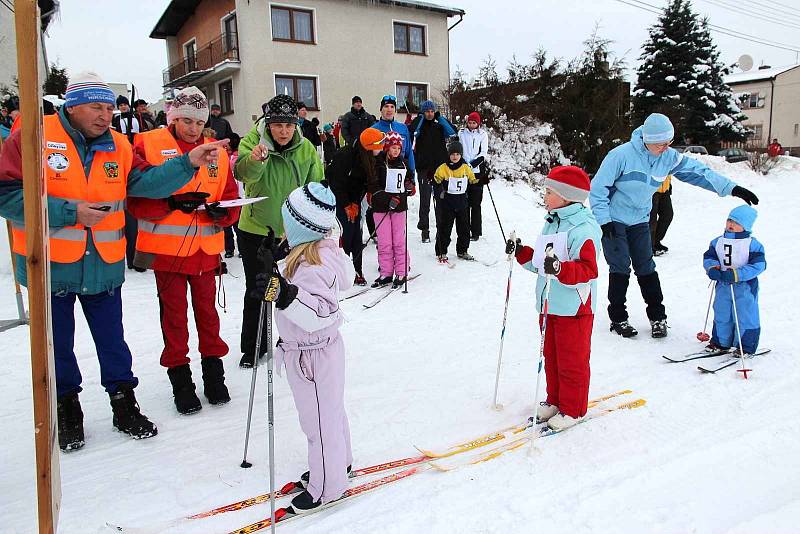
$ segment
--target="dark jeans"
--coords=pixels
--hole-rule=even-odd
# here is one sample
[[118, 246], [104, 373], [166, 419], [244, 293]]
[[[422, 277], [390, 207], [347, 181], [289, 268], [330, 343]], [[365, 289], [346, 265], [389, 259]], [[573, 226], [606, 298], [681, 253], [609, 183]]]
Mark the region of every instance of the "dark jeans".
[[468, 249], [470, 240], [469, 227], [469, 209], [455, 211], [446, 207], [440, 202], [438, 207], [439, 209], [439, 215], [437, 226], [435, 249], [437, 256], [447, 254], [447, 250], [451, 241], [451, 233], [455, 221], [457, 235], [456, 246], [456, 250], [457, 254], [466, 253]]
[[81, 391], [82, 378], [74, 350], [75, 325], [74, 306], [77, 297], [80, 303], [94, 341], [100, 366], [101, 383], [108, 393], [116, 393], [120, 385], [129, 384], [135, 387], [139, 382], [132, 372], [132, 356], [129, 348], [124, 339], [122, 316], [121, 286], [109, 292], [105, 292], [93, 295], [78, 295], [71, 292], [61, 296], [51, 295], [52, 320], [56, 383], [58, 397]]
[[[255, 279], [262, 267], [261, 263], [257, 257], [257, 252], [265, 236], [238, 230], [238, 243], [245, 274], [245, 292], [243, 306], [242, 329], [240, 343], [241, 353], [249, 355], [254, 354], [262, 299], [250, 297], [251, 293], [255, 288]], [[261, 354], [267, 353], [267, 343], [266, 328], [262, 333]], [[276, 255], [275, 260], [283, 259], [283, 255]], [[276, 239], [276, 244], [280, 240]]]
[[469, 205], [470, 223], [470, 232], [472, 237], [480, 237], [482, 234], [482, 222], [481, 205], [483, 197], [483, 185], [479, 184], [470, 184], [468, 187], [467, 193]]
[[649, 224], [651, 233], [651, 238], [653, 247], [661, 244], [673, 219], [673, 210], [670, 191], [663, 193], [654, 193], [652, 199], [652, 207]]
[[362, 259], [363, 237], [360, 221], [360, 212], [355, 222], [350, 222], [347, 217], [344, 207], [337, 204], [337, 217], [342, 227], [341, 245], [345, 253], [351, 256], [356, 273], [362, 275]]
[[[418, 230], [429, 231], [429, 217], [432, 194], [433, 194], [433, 177], [436, 169], [429, 169], [421, 170], [417, 169], [419, 201], [420, 202], [419, 211], [419, 220], [417, 226]], [[439, 222], [437, 217], [437, 227]]]
[[602, 238], [603, 253], [609, 268], [608, 313], [612, 322], [627, 321], [628, 315], [625, 304], [630, 273], [632, 264], [643, 297], [647, 306], [647, 315], [650, 320], [658, 320], [666, 318], [659, 278], [655, 270], [649, 224], [643, 223], [629, 226], [614, 221], [615, 238], [610, 239]]
[[124, 228], [126, 240], [126, 263], [128, 269], [134, 269], [134, 261], [138, 231], [138, 220], [125, 209], [125, 228]]

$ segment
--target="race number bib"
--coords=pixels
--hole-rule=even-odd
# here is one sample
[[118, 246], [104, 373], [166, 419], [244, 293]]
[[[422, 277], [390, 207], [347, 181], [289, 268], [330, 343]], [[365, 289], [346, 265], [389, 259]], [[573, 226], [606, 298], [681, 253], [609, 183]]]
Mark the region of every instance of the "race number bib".
[[448, 194], [465, 194], [467, 190], [468, 179], [465, 175], [464, 177], [452, 178], [448, 178]]
[[748, 263], [749, 257], [749, 253], [751, 238], [738, 239], [719, 238], [716, 244], [716, 252], [721, 266], [721, 270], [737, 269]]
[[560, 232], [555, 234], [541, 235], [537, 238], [534, 249], [533, 264], [538, 270], [543, 270], [544, 258], [548, 255], [548, 251], [552, 250], [552, 253], [561, 261], [569, 260], [567, 246], [567, 232]]
[[404, 191], [404, 184], [406, 173], [406, 168], [401, 169], [387, 168], [385, 190], [388, 193], [400, 193]]

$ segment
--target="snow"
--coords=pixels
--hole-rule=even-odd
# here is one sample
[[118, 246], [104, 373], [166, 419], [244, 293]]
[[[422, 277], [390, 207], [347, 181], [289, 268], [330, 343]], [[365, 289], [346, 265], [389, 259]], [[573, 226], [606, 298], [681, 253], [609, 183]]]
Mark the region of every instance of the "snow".
[[665, 81], [669, 82], [673, 82], [677, 80], [678, 79], [674, 76], [670, 75], [665, 77]]
[[[774, 352], [752, 362], [752, 377], [745, 382], [732, 368], [715, 375], [700, 375], [691, 364], [666, 364], [659, 354], [680, 354], [700, 348], [694, 334], [701, 329], [708, 297], [708, 283], [700, 263], [709, 241], [720, 233], [729, 209], [741, 203], [674, 181], [675, 220], [665, 239], [671, 251], [657, 260], [671, 327], [667, 340], [651, 340], [642, 302], [634, 283], [628, 292], [632, 322], [642, 333], [626, 341], [609, 333], [606, 313], [607, 269], [602, 261], [593, 339], [591, 397], [627, 388], [648, 401], [646, 407], [597, 419], [558, 436], [539, 440], [532, 458], [519, 449], [487, 463], [448, 473], [427, 472], [280, 528], [283, 533], [374, 533], [528, 532], [538, 523], [553, 532], [793, 532], [800, 506], [799, 420], [796, 413], [800, 360], [794, 335], [797, 315], [789, 306], [800, 298], [794, 274], [796, 225], [786, 223], [800, 194], [800, 158], [783, 157], [767, 178], [713, 156], [695, 156], [762, 198], [754, 233], [765, 245], [769, 268], [761, 277], [762, 344]], [[357, 466], [416, 454], [412, 445], [442, 447], [522, 420], [531, 413], [539, 339], [532, 310], [535, 276], [514, 266], [500, 390], [501, 412], [490, 410], [508, 266], [503, 260], [492, 267], [457, 261], [453, 270], [437, 267], [432, 246], [418, 243], [415, 197], [409, 219], [413, 269], [423, 276], [370, 311], [361, 309], [366, 296], [344, 301], [348, 372], [346, 398]], [[101, 389], [93, 344], [81, 312], [77, 311], [76, 351], [84, 378], [83, 406], [88, 444], [83, 450], [60, 456], [63, 499], [59, 529], [61, 533], [103, 533], [105, 521], [145, 527], [267, 491], [266, 372], [260, 371], [248, 471], [239, 468], [251, 373], [236, 368], [243, 279], [240, 260], [232, 259], [226, 281], [228, 312], [221, 315], [222, 334], [233, 349], [225, 361], [233, 402], [186, 417], [176, 415], [166, 372], [157, 364], [162, 345], [152, 274], [129, 274], [123, 292], [126, 332], [141, 383], [136, 392], [143, 411], [159, 425], [159, 436], [138, 443], [112, 431], [107, 395]], [[34, 462], [27, 330], [19, 327], [0, 336], [3, 354], [0, 422], [5, 433], [0, 508], [3, 532], [32, 533], [35, 523]], [[306, 447], [285, 378], [275, 377], [276, 473], [279, 485], [306, 470]], [[515, 229], [525, 243], [532, 243], [543, 223], [539, 194], [526, 184], [494, 180], [490, 186], [506, 232]], [[266, 504], [179, 527], [185, 533], [225, 532], [270, 515]], [[479, 260], [501, 259], [503, 244], [489, 198], [483, 202], [484, 236], [469, 249]], [[13, 294], [8, 288], [0, 300], [0, 316], [16, 316]], [[369, 279], [375, 276], [375, 247], [369, 245], [364, 262]], [[8, 275], [1, 275], [0, 287], [12, 288]], [[201, 370], [196, 359], [192, 363], [198, 384]]]
[[725, 83], [729, 85], [740, 83], [749, 82], [774, 78], [777, 76], [795, 68], [800, 67], [798, 63], [790, 65], [765, 69], [758, 69], [742, 72], [727, 75], [723, 78]]

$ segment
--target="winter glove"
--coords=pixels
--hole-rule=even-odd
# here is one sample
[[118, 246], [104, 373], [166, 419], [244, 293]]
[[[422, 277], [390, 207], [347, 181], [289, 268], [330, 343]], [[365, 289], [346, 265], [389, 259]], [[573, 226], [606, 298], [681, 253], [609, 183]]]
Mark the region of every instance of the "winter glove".
[[482, 164], [484, 160], [484, 156], [479, 156], [471, 161], [470, 162], [470, 166], [474, 168], [475, 167], [477, 167]]
[[409, 196], [414, 196], [416, 192], [416, 187], [413, 181], [412, 180], [407, 178], [404, 183], [404, 188], [406, 192]]
[[206, 198], [211, 195], [204, 192], [188, 192], [169, 196], [167, 200], [168, 205], [171, 210], [178, 210], [184, 213], [189, 214], [193, 213], [198, 207], [204, 204]]
[[753, 193], [747, 189], [740, 186], [735, 186], [731, 192], [731, 196], [737, 197], [745, 201], [749, 205], [753, 204], [758, 205], [759, 201], [758, 197]]
[[214, 203], [204, 205], [207, 213], [215, 222], [228, 216], [228, 208], [219, 206], [219, 202], [212, 202]]
[[614, 223], [610, 221], [602, 225], [601, 224], [602, 233], [602, 237], [606, 239], [612, 239], [616, 238], [616, 234], [615, 230]]
[[358, 204], [354, 203], [349, 203], [344, 208], [348, 221], [354, 224], [359, 213], [359, 208]]
[[515, 242], [510, 239], [506, 240], [505, 250], [505, 254], [509, 255], [511, 254], [515, 254], [518, 249], [522, 247], [521, 240], [520, 238], [517, 238]]
[[283, 276], [276, 270], [273, 274], [261, 273], [257, 274], [255, 278], [255, 288], [254, 292], [258, 299], [262, 299], [268, 302], [274, 302], [277, 308], [281, 310], [286, 309], [296, 297], [299, 289], [294, 285], [287, 282]]
[[707, 275], [710, 279], [717, 282], [721, 280], [722, 274], [721, 270], [718, 266], [714, 266], [708, 270]]
[[728, 269], [730, 270], [721, 271], [720, 278], [720, 282], [727, 284], [732, 284], [736, 283], [736, 276], [735, 269]]
[[556, 255], [544, 257], [543, 267], [544, 265], [544, 272], [549, 275], [557, 276], [561, 270], [561, 263]]
[[396, 210], [396, 209], [400, 204], [400, 198], [395, 196], [392, 196], [389, 201], [389, 209], [392, 211]]

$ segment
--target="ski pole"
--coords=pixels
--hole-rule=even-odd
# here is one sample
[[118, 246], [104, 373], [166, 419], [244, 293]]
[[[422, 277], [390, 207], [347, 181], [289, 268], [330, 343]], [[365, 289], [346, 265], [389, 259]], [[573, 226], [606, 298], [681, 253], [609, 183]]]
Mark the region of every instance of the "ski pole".
[[745, 368], [745, 359], [744, 355], [740, 329], [737, 310], [734, 289], [732, 283], [730, 287], [736, 330], [739, 346], [739, 354], [741, 361], [742, 368], [737, 371], [742, 373], [745, 379], [749, 378], [748, 377], [747, 373], [753, 370]]
[[488, 182], [486, 185], [493, 207], [501, 232], [503, 236], [503, 241], [506, 241], [505, 233], [502, 226], [497, 208], [489, 185]]
[[377, 234], [378, 229], [383, 223], [387, 216], [388, 216], [389, 212], [386, 212], [376, 226], [373, 232], [369, 236], [366, 242], [363, 243], [361, 249], [353, 255], [354, 260], [358, 255], [361, 255], [366, 247], [369, 243]]
[[716, 281], [711, 281], [711, 288], [707, 310], [703, 330], [696, 335], [697, 339], [702, 342], [706, 342], [710, 340], [710, 335], [706, 331], [711, 308], [712, 302], [716, 287]]
[[406, 294], [408, 293], [408, 283], [409, 265], [408, 240], [408, 216], [409, 206], [407, 200], [407, 204], [405, 212], [405, 219], [404, 223], [405, 227], [405, 242], [404, 249], [405, 261], [404, 286], [403, 293]]
[[[528, 453], [530, 455], [534, 450], [534, 444], [539, 434], [536, 426], [539, 398], [538, 400], [542, 371], [544, 363], [544, 350], [546, 335], [547, 321], [547, 317], [549, 309], [549, 295], [552, 279], [551, 275], [547, 275], [544, 299], [543, 304], [543, 312], [540, 347], [537, 371], [537, 376], [534, 399], [534, 410], [533, 423], [531, 426], [533, 435], [532, 436]], [[547, 256], [552, 255], [552, 251], [548, 251]]]
[[[496, 374], [493, 408], [498, 411], [503, 409], [503, 405], [498, 403], [499, 382], [506, 326], [508, 306], [510, 297], [511, 281], [514, 263], [514, 251], [508, 254], [509, 267], [503, 316], [502, 323], [500, 344]], [[511, 231], [510, 238], [513, 244], [516, 240], [515, 231]]]
[[[260, 357], [261, 343], [265, 314], [266, 302], [262, 300], [260, 307], [259, 318], [255, 348], [253, 368], [251, 376], [251, 384], [247, 418], [243, 457], [240, 467], [245, 468], [249, 468], [253, 466], [247, 459], [247, 455], [249, 442], [252, 414], [256, 384], [257, 371]], [[270, 323], [271, 321], [271, 305], [270, 307]]]
[[275, 479], [274, 456], [274, 421], [273, 366], [274, 366], [272, 336], [272, 314], [273, 300], [277, 296], [274, 287], [278, 281], [277, 277], [272, 277], [273, 285], [272, 295], [268, 289], [267, 318], [267, 340], [268, 346], [267, 350], [268, 376], [268, 429], [269, 451], [269, 472], [270, 488], [271, 532], [274, 534], [275, 530]]

